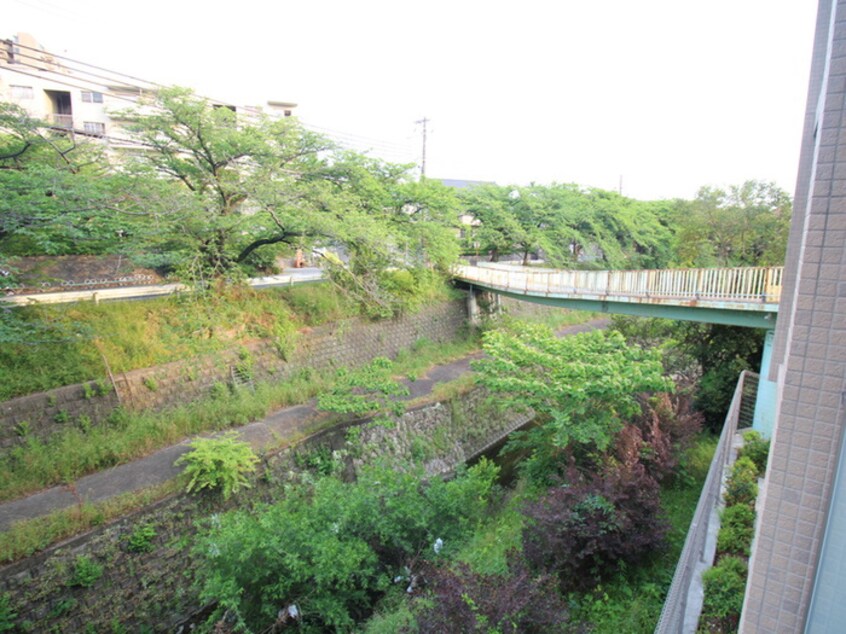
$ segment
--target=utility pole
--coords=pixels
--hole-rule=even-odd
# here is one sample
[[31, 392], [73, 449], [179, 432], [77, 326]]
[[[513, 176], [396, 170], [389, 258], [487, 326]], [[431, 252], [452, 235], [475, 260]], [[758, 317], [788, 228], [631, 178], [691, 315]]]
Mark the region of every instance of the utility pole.
[[418, 124], [422, 124], [423, 128], [422, 135], [423, 133], [422, 152], [421, 178], [425, 178], [426, 172], [426, 154], [427, 132], [427, 124], [430, 120], [424, 116], [424, 118], [414, 123]]

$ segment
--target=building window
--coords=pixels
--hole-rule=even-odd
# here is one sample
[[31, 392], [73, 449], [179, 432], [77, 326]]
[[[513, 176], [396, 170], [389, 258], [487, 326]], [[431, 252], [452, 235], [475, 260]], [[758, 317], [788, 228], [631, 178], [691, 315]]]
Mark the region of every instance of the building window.
[[82, 91], [82, 101], [88, 103], [103, 103], [103, 94], [99, 92], [86, 91]]
[[11, 98], [22, 99], [32, 99], [34, 96], [33, 87], [29, 86], [15, 85], [10, 85], [11, 93]]
[[96, 136], [105, 136], [105, 124], [101, 122], [84, 122], [84, 132]]

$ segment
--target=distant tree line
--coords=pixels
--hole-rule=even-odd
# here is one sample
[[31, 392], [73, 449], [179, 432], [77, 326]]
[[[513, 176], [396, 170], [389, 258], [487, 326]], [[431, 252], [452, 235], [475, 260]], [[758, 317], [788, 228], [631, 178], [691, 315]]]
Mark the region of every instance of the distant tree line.
[[461, 254], [494, 260], [515, 255], [525, 262], [539, 256], [552, 265], [609, 268], [647, 268], [773, 264], [782, 260], [790, 216], [790, 198], [774, 184], [753, 181], [726, 189], [704, 187], [694, 200], [637, 201], [609, 191], [570, 184], [514, 186], [484, 185], [463, 190], [449, 189], [436, 180], [413, 178], [412, 166], [391, 164], [340, 148], [327, 138], [304, 128], [297, 120], [241, 115], [199, 98], [184, 88], [167, 88], [136, 107], [117, 114], [127, 135], [125, 142], [110, 144], [52, 129], [12, 104], [0, 103], [0, 263], [10, 284], [11, 256], [79, 254], [125, 254], [139, 263], [187, 278], [205, 280], [271, 269], [280, 255], [291, 255], [296, 249], [316, 250], [341, 284], [381, 315], [395, 309], [395, 295], [420, 284], [426, 270], [446, 272]]

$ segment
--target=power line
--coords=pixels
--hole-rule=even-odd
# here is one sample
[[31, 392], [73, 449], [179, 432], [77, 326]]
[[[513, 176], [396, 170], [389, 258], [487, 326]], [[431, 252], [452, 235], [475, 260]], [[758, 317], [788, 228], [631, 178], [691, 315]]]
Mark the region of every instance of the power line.
[[[86, 75], [111, 82], [112, 84], [117, 83], [122, 85], [140, 90], [146, 90], [141, 86], [135, 84], [82, 69], [69, 66], [63, 64], [59, 67], [70, 71], [77, 77], [79, 74]], [[15, 53], [15, 59], [24, 58], [49, 65], [51, 62], [45, 62], [42, 58], [31, 55], [27, 55], [23, 53]], [[57, 74], [63, 74], [58, 71], [51, 70], [48, 68], [38, 69], [47, 72]], [[81, 77], [77, 78], [82, 81], [91, 81], [91, 80]], [[30, 66], [36, 66], [33, 64], [27, 64], [24, 62], [15, 62]], [[108, 84], [101, 84], [104, 86], [108, 86]], [[92, 83], [100, 83], [98, 82], [91, 82]]]
[[131, 75], [94, 65], [86, 62], [50, 52], [39, 48], [33, 47], [12, 41], [13, 46], [26, 49], [33, 51], [47, 54], [53, 57], [71, 62], [77, 64], [81, 64], [90, 68], [116, 75], [162, 88], [165, 86], [156, 82], [151, 81]]
[[[90, 90], [91, 86], [83, 86], [53, 78], [49, 78], [49, 81], [70, 87], [88, 91]], [[16, 73], [36, 78], [42, 79], [45, 78], [41, 75], [25, 72], [16, 68], [4, 67], [7, 70]], [[135, 104], [138, 102], [134, 99], [118, 95], [113, 92], [108, 92], [109, 96], [113, 98], [123, 100]], [[36, 70], [40, 70], [42, 69], [24, 64], [19, 65]]]

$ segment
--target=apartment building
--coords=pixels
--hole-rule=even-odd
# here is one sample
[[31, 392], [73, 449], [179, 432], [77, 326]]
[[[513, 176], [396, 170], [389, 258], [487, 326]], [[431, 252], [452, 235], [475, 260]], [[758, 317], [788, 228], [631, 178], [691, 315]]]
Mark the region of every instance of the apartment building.
[[846, 0], [820, 0], [792, 223], [785, 265], [785, 279], [775, 336], [770, 379], [777, 382], [776, 416], [766, 480], [759, 499], [760, 508], [740, 628], [742, 633], [838, 633], [846, 631], [846, 603], [842, 597], [846, 573], [846, 401], [846, 173]]
[[[33, 36], [25, 33], [18, 33], [9, 39], [0, 41], [0, 100], [18, 105], [33, 117], [49, 122], [54, 128], [103, 139], [119, 145], [126, 137], [121, 128], [119, 112], [136, 104], [142, 95], [155, 92], [160, 86], [154, 83], [67, 58], [47, 51]], [[215, 105], [251, 115], [262, 113], [278, 117], [292, 116], [298, 104], [282, 101], [270, 100], [263, 104], [250, 106], [212, 101]]]

